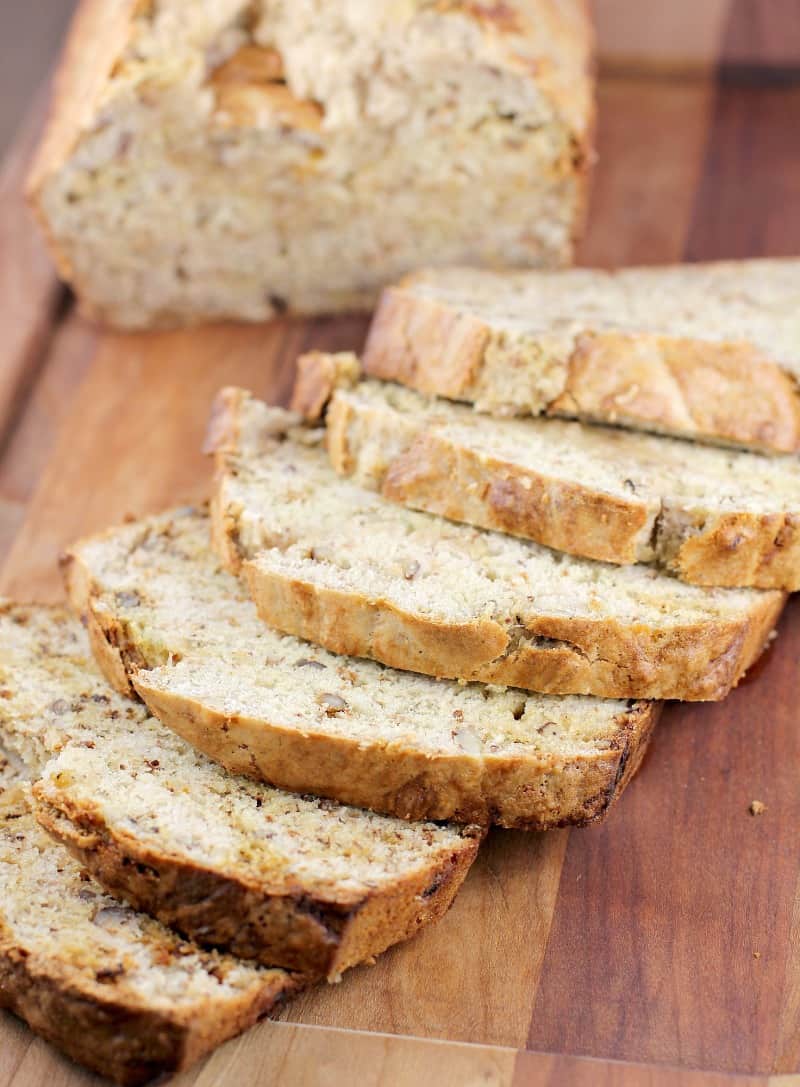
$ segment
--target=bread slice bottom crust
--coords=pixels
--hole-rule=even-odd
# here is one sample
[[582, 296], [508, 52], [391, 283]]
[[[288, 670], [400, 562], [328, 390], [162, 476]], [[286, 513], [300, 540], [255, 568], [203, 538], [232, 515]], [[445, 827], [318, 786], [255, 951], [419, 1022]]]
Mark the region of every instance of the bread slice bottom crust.
[[370, 658], [395, 668], [420, 672], [438, 677], [512, 686], [550, 694], [589, 694], [605, 698], [678, 699], [686, 701], [718, 701], [726, 696], [762, 652], [785, 604], [784, 595], [768, 592], [738, 620], [689, 623], [660, 632], [642, 624], [630, 626], [607, 619], [594, 620], [545, 616], [525, 628], [524, 637], [515, 642], [495, 620], [448, 624], [408, 610], [382, 598], [328, 584], [325, 567], [312, 561], [288, 563], [280, 553], [262, 552], [242, 568], [261, 618], [271, 626], [324, 647], [330, 652]]
[[[169, 562], [171, 585], [179, 578], [196, 586], [205, 569], [215, 570], [206, 542], [196, 554], [198, 527], [207, 538], [209, 520], [184, 512], [148, 519], [149, 532], [129, 525], [76, 545], [69, 551], [64, 568], [70, 600], [87, 623], [95, 656], [109, 681], [124, 693], [138, 692], [153, 714], [203, 753], [233, 772], [269, 781], [296, 792], [309, 792], [406, 819], [434, 819], [540, 830], [561, 825], [582, 825], [604, 816], [622, 792], [647, 743], [661, 707], [652, 703], [610, 706], [602, 732], [605, 741], [593, 750], [558, 752], [526, 750], [492, 753], [474, 739], [475, 751], [453, 744], [441, 751], [386, 734], [342, 734], [334, 721], [309, 719], [301, 728], [264, 713], [256, 716], [221, 699], [198, 693], [193, 683], [171, 684], [175, 671], [191, 675], [190, 652], [178, 664], [160, 664], [171, 653], [184, 652], [182, 644], [161, 618], [142, 624], [142, 607], [126, 608], [122, 581], [129, 592], [138, 582], [137, 564], [143, 561], [152, 569]], [[382, 674], [397, 700], [413, 705], [418, 695], [413, 683], [421, 683], [432, 701], [441, 700], [442, 728], [470, 731], [471, 713], [486, 714], [486, 701], [464, 715], [458, 695], [464, 687], [390, 674], [356, 661], [330, 661], [326, 664], [352, 674], [354, 695], [379, 687]], [[246, 593], [231, 575], [216, 569], [214, 583], [231, 603], [238, 592], [253, 615], [237, 611], [237, 624], [229, 636], [249, 651], [258, 652], [260, 623]], [[533, 695], [542, 727], [558, 728], [552, 721], [581, 712]], [[117, 548], [119, 569], [102, 569], [98, 553]], [[370, 712], [377, 733], [386, 712], [376, 697]], [[292, 642], [294, 656], [314, 656], [310, 646]], [[501, 695], [486, 691], [489, 711]], [[247, 623], [257, 631], [241, 639]], [[517, 691], [523, 709], [529, 696]], [[196, 615], [202, 620], [204, 607], [197, 604]], [[340, 687], [346, 701], [351, 687]], [[140, 548], [137, 533], [147, 544]]]
[[[517, 305], [517, 290], [529, 278], [562, 292], [564, 312], [575, 289], [596, 308], [605, 295], [608, 322], [614, 322], [614, 303], [604, 294], [610, 285], [619, 305], [618, 285], [647, 287], [649, 305], [657, 307], [683, 279], [688, 309], [702, 313], [704, 296], [709, 290], [719, 305], [736, 304], [754, 291], [764, 298], [763, 280], [772, 284], [780, 296], [784, 329], [796, 296], [796, 263], [790, 260], [758, 260], [660, 268], [624, 269], [616, 273], [578, 269], [552, 273], [496, 273], [475, 269], [431, 269], [412, 274], [382, 292], [365, 346], [365, 367], [371, 376], [400, 382], [424, 393], [474, 403], [479, 410], [498, 415], [547, 414], [644, 430], [709, 443], [771, 453], [800, 452], [800, 396], [795, 373], [749, 338], [746, 321], [722, 336], [711, 327], [693, 336], [649, 331], [645, 320], [640, 331], [598, 327], [596, 316], [575, 313], [548, 328], [548, 304], [544, 297], [506, 323], [502, 315]], [[494, 293], [498, 319], [487, 318], [487, 296]], [[461, 288], [472, 280], [471, 303]], [[678, 329], [687, 315], [677, 313]]]
[[220, 947], [239, 957], [267, 963], [277, 959], [311, 979], [323, 977], [335, 982], [350, 968], [411, 937], [446, 914], [476, 856], [482, 836], [476, 833], [447, 856], [349, 904], [317, 900], [310, 893], [271, 897], [228, 874], [191, 865], [170, 856], [143, 849], [133, 836], [123, 838], [106, 826], [98, 809], [72, 804], [41, 783], [33, 787], [36, 820], [56, 839], [62, 843], [110, 893], [123, 897], [176, 930], [193, 936], [207, 946]]
[[[268, 970], [237, 964], [247, 978], [239, 990], [219, 993], [170, 1002], [158, 991], [151, 997], [127, 981], [125, 963], [105, 950], [74, 943], [78, 938], [60, 917], [74, 895], [88, 897], [110, 913], [131, 914], [126, 906], [115, 907], [61, 846], [50, 840], [31, 815], [25, 793], [17, 787], [0, 796], [0, 838], [11, 836], [23, 864], [22, 848], [30, 842], [43, 861], [54, 889], [42, 917], [39, 937], [17, 930], [4, 906], [7, 895], [19, 893], [20, 887], [4, 887], [0, 900], [0, 1006], [24, 1020], [30, 1028], [79, 1064], [126, 1087], [143, 1084], [160, 1075], [170, 1075], [189, 1067], [223, 1042], [247, 1029], [301, 987], [302, 979], [281, 970]], [[154, 964], [162, 967], [171, 957], [200, 956], [211, 977], [232, 961], [185, 943], [148, 918]], [[28, 909], [38, 919], [38, 904], [32, 901]]]
[[5, 656], [0, 669], [5, 696], [0, 714], [0, 739], [10, 751], [27, 746], [39, 765], [31, 796], [34, 813], [44, 827], [70, 850], [102, 885], [203, 946], [220, 947], [261, 964], [288, 967], [310, 978], [337, 978], [348, 968], [409, 937], [447, 912], [476, 855], [483, 835], [477, 828], [419, 826], [233, 778], [195, 752], [149, 715], [139, 703], [111, 694], [92, 666], [81, 626], [65, 609], [6, 604], [0, 610], [0, 640]]
[[239, 389], [223, 389], [218, 397], [214, 422], [216, 473], [212, 511], [214, 544], [222, 561], [235, 572], [243, 572], [263, 620], [274, 628], [321, 645], [331, 652], [374, 659], [389, 666], [433, 676], [514, 687], [551, 694], [579, 694], [610, 698], [718, 700], [726, 696], [763, 649], [787, 597], [777, 590], [706, 588], [689, 585], [647, 566], [609, 566], [550, 551], [535, 543], [403, 508], [355, 481], [337, 475], [320, 447], [321, 431], [305, 428]]
[[[787, 460], [695, 447], [675, 440], [552, 420], [483, 420], [462, 405], [426, 401], [409, 390], [369, 381], [352, 389], [345, 387], [334, 393], [327, 412], [327, 447], [333, 468], [406, 507], [529, 539], [561, 551], [614, 564], [652, 563], [690, 583], [704, 586], [747, 587], [793, 591], [800, 588], [800, 492], [795, 465]], [[299, 359], [302, 404], [314, 412], [338, 382], [329, 372], [337, 363], [315, 352]], [[582, 482], [579, 466], [590, 473], [595, 461], [619, 466], [609, 477]], [[652, 466], [660, 457], [675, 483], [666, 484]], [[684, 490], [678, 470], [684, 468], [692, 485]], [[545, 463], [538, 465], [533, 453], [537, 445]], [[572, 444], [578, 446], [569, 462]]]

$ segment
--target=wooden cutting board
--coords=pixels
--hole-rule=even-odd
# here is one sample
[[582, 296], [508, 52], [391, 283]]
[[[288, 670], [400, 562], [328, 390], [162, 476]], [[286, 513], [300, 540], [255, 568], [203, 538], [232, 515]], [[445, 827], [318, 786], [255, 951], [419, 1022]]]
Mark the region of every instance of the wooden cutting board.
[[[417, 1085], [514, 1084], [698, 1085], [775, 1083], [800, 1068], [800, 688], [800, 609], [790, 605], [775, 645], [740, 689], [721, 705], [668, 706], [641, 772], [603, 826], [544, 834], [493, 832], [451, 913], [436, 927], [332, 987], [320, 986], [180, 1080], [185, 1084]], [[93, 331], [66, 306], [20, 213], [17, 165], [0, 178], [0, 321], [6, 351], [0, 377], [0, 545], [10, 544], [1, 588], [20, 597], [50, 600], [61, 595], [55, 557], [72, 538], [132, 515], [205, 497], [209, 468], [198, 450], [212, 396], [223, 383], [239, 383], [272, 400], [285, 401], [297, 353], [308, 348], [360, 348], [367, 323], [361, 317], [123, 336]], [[583, 262], [607, 264], [800, 253], [800, 87], [719, 86], [711, 82], [609, 79], [601, 85], [600, 154]], [[0, 1087], [90, 1083], [9, 1016], [0, 1017]], [[753, 799], [767, 806], [758, 818], [748, 812]]]

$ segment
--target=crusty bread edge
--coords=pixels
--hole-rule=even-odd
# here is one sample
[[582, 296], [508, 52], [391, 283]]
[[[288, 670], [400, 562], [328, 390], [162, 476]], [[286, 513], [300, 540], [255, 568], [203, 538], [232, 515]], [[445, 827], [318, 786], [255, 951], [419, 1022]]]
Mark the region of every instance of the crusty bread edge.
[[[233, 874], [205, 868], [143, 846], [135, 836], [107, 827], [97, 806], [74, 803], [42, 782], [33, 786], [34, 813], [44, 829], [68, 848], [108, 891], [202, 944], [221, 948], [239, 957], [299, 972], [305, 983], [322, 977], [335, 981], [346, 969], [371, 958], [445, 914], [477, 854], [482, 834], [466, 829], [457, 847], [399, 880], [368, 893], [337, 896], [305, 892], [300, 885], [274, 894], [267, 887], [247, 884]], [[230, 918], [240, 922], [231, 936]]]
[[81, 0], [71, 24], [56, 76], [47, 125], [30, 170], [26, 187], [27, 198], [47, 241], [60, 275], [67, 281], [74, 282], [74, 273], [68, 257], [60, 244], [42, 207], [42, 192], [49, 179], [64, 167], [83, 132], [89, 125], [115, 63], [130, 37], [132, 23], [138, 11], [146, 6], [149, 0]]
[[147, 1007], [116, 996], [114, 987], [87, 983], [50, 956], [21, 948], [0, 914], [0, 1005], [24, 1020], [32, 1030], [80, 1064], [127, 1087], [138, 1087], [159, 1075], [183, 1071], [231, 1037], [238, 1035], [269, 1013], [280, 1000], [299, 989], [299, 984], [287, 975], [278, 973], [252, 985], [235, 999], [223, 1000], [208, 999], [187, 1009]]
[[[557, 397], [515, 406], [521, 414], [549, 413], [591, 422], [608, 423], [768, 453], [800, 453], [800, 393], [795, 379], [776, 362], [766, 358], [754, 345], [683, 339], [664, 335], [588, 332], [576, 337], [571, 349], [556, 350], [549, 339], [531, 337], [530, 350], [557, 363], [563, 374], [562, 387]], [[508, 349], [504, 346], [504, 331], [475, 316], [427, 296], [414, 295], [415, 282], [425, 280], [428, 270], [411, 274], [382, 292], [368, 334], [362, 360], [366, 375], [396, 381], [428, 394], [470, 401], [475, 399], [487, 356], [501, 357]], [[686, 398], [691, 379], [691, 366], [686, 371], [683, 390], [676, 381], [671, 386], [672, 402], [662, 390], [661, 401], [647, 389], [647, 413], [637, 413], [634, 402], [622, 407], [623, 396], [609, 404], [595, 393], [595, 376], [608, 386], [610, 367], [619, 391], [639, 389], [640, 347], [646, 341], [653, 352], [664, 361], [680, 356], [686, 343], [692, 347], [695, 365], [717, 372], [715, 411], [729, 422], [726, 427], [711, 431], [695, 420], [677, 424], [675, 418], [692, 419], [692, 406]], [[733, 352], [749, 351], [754, 382], [772, 389], [775, 402], [781, 405], [784, 424], [776, 435], [761, 434], [765, 420], [753, 416], [753, 405], [743, 402], [738, 390], [722, 378]], [[520, 366], [520, 345], [513, 344], [514, 365]], [[709, 400], [706, 383], [702, 387], [704, 404]], [[661, 404], [655, 412], [652, 403]]]
[[[679, 699], [689, 701], [719, 701], [734, 687], [761, 652], [785, 602], [786, 595], [776, 591], [759, 594], [742, 618], [689, 623], [671, 629], [666, 637], [642, 624], [541, 615], [529, 623], [522, 640], [515, 645], [501, 625], [488, 617], [452, 626], [346, 589], [332, 589], [299, 574], [291, 575], [271, 569], [264, 554], [243, 565], [259, 613], [270, 626], [326, 647], [330, 652], [372, 658], [390, 666], [445, 678], [473, 680], [556, 694], [588, 694], [611, 698]], [[503, 642], [500, 653], [493, 652], [498, 642]]]
[[[318, 934], [318, 947], [308, 959], [285, 964], [335, 977], [351, 966], [377, 954], [445, 914], [476, 855], [481, 834], [467, 829], [447, 865], [447, 879], [440, 870], [444, 861], [373, 892], [355, 902], [339, 902], [307, 894], [284, 896], [287, 916], [297, 916], [304, 925], [317, 916], [323, 931]], [[61, 812], [74, 823], [88, 822], [92, 827], [92, 850], [81, 851], [81, 857], [99, 881], [115, 892], [123, 892], [137, 904], [172, 925], [178, 924], [177, 904], [167, 897], [176, 879], [179, 893], [183, 877], [191, 876], [192, 886], [203, 879], [209, 883], [209, 896], [218, 897], [222, 885], [236, 904], [230, 908], [239, 913], [252, 906], [254, 916], [259, 916], [259, 902], [254, 900], [254, 890], [231, 877], [186, 866], [169, 857], [143, 851], [135, 837], [123, 839], [101, 824], [97, 811], [67, 811], [64, 797]], [[79, 613], [88, 618], [93, 653], [102, 671], [118, 690], [133, 697], [143, 693], [149, 709], [166, 724], [218, 762], [225, 764], [210, 745], [203, 745], [201, 732], [183, 729], [169, 697], [161, 704], [156, 694], [148, 694], [146, 661], [117, 618], [94, 604], [91, 575], [79, 557], [79, 546], [63, 560], [70, 600]], [[298, 765], [309, 760], [308, 741], [290, 730], [282, 731], [264, 722], [252, 722], [252, 736], [273, 738], [279, 751], [289, 742], [299, 743]], [[67, 830], [44, 813], [40, 821], [72, 847], [79, 849], [80, 835]], [[253, 772], [253, 758], [248, 747], [244, 766], [228, 767], [280, 786], [280, 775]], [[128, 858], [157, 870], [164, 879], [155, 882], [125, 862]], [[224, 719], [214, 719], [213, 729], [222, 739], [227, 733]], [[261, 914], [265, 898], [274, 898], [266, 888], [260, 890]], [[43, 801], [43, 788], [40, 784], [34, 794]], [[207, 932], [210, 920], [203, 917], [201, 928]], [[421, 894], [437, 879], [436, 890]], [[319, 758], [320, 738], [315, 738], [315, 750]], [[236, 953], [243, 953], [234, 943], [227, 946]], [[259, 957], [256, 949], [249, 948], [250, 957]], [[187, 912], [182, 914], [184, 924], [190, 924]], [[189, 936], [201, 935], [186, 927]], [[348, 744], [348, 754], [359, 746]], [[40, 802], [36, 817], [45, 810]]]
[[126, 1087], [133, 1087], [150, 1082], [159, 1075], [176, 1073], [187, 1068], [228, 1039], [244, 1031], [264, 1017], [286, 993], [277, 979], [257, 992], [247, 991], [234, 1004], [210, 1001], [201, 1009], [194, 1007], [190, 1013], [133, 1007], [114, 997], [112, 988], [106, 996], [94, 991], [87, 992], [69, 976], [68, 970], [58, 971], [50, 961], [18, 954], [13, 937], [0, 920], [0, 1007], [8, 1009], [24, 1021], [35, 1032], [79, 1064]]
[[[696, 513], [688, 502], [672, 502], [670, 495], [648, 503], [632, 494], [627, 500], [580, 483], [550, 475], [461, 446], [421, 421], [415, 436], [401, 453], [381, 466], [382, 478], [362, 470], [362, 446], [388, 448], [389, 442], [379, 440], [391, 423], [369, 404], [359, 403], [358, 395], [329, 381], [335, 358], [326, 367], [324, 357], [303, 369], [304, 397], [315, 406], [332, 396], [327, 411], [327, 447], [330, 461], [339, 475], [355, 475], [378, 486], [383, 496], [408, 507], [528, 539], [557, 550], [615, 564], [655, 562], [687, 582], [703, 586], [746, 587], [792, 591], [800, 589], [800, 508], [793, 512], [756, 513], [743, 509], [710, 510], [701, 502]], [[663, 508], [676, 507], [669, 517], [662, 517]]]
[[[557, 550], [615, 564], [633, 564], [651, 553], [650, 540], [660, 507], [635, 496], [619, 497], [584, 484], [523, 467], [518, 464], [460, 446], [422, 423], [408, 448], [386, 463], [382, 480], [375, 480], [386, 499], [453, 520], [529, 539]], [[338, 391], [330, 402], [327, 415], [327, 445], [330, 462], [340, 475], [358, 474], [361, 480], [359, 437], [380, 438], [382, 423], [370, 406], [359, 406], [356, 399]]]
[[572, 759], [520, 756], [437, 755], [391, 746], [389, 750], [345, 738], [316, 734], [311, 738], [261, 720], [238, 716], [234, 720], [196, 701], [149, 685], [147, 671], [136, 676], [136, 685], [152, 712], [201, 751], [230, 770], [272, 782], [291, 791], [310, 792], [405, 819], [453, 820], [463, 823], [541, 830], [564, 825], [583, 825], [602, 816], [624, 788], [620, 767], [646, 744], [660, 707], [644, 702], [619, 715], [616, 734], [608, 751]]

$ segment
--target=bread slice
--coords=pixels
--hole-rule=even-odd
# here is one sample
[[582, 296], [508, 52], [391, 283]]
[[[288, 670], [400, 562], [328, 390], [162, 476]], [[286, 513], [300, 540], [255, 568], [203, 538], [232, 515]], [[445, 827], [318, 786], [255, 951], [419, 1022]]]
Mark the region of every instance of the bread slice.
[[244, 584], [221, 569], [209, 546], [208, 517], [186, 510], [127, 525], [73, 547], [64, 564], [70, 596], [88, 622], [97, 655], [108, 677], [124, 692], [130, 681], [156, 715], [196, 746], [234, 771], [409, 818], [446, 818], [536, 829], [590, 821], [605, 814], [637, 768], [659, 708], [653, 704], [532, 696], [520, 691], [454, 684], [385, 668], [368, 661], [340, 658], [267, 628], [260, 620]]
[[65, 52], [52, 117], [30, 181], [30, 193], [64, 277], [74, 286], [86, 311], [122, 327], [139, 327], [222, 317], [260, 320], [286, 311], [313, 312], [371, 308], [380, 287], [423, 261], [550, 265], [568, 263], [583, 220], [594, 111], [590, 20], [585, 0], [505, 0], [504, 4], [419, 0], [396, 3], [331, 3], [326, 0], [191, 2], [187, 0], [82, 0]]
[[81, 625], [64, 610], [7, 605], [0, 614], [1, 676], [5, 696], [0, 706], [0, 740], [39, 770], [33, 793], [37, 817], [110, 890], [204, 945], [223, 947], [242, 957], [330, 978], [408, 937], [447, 911], [478, 849], [479, 835], [450, 826], [415, 824], [284, 792], [228, 774], [146, 713], [144, 707], [110, 691], [92, 665]]
[[0, 797], [10, 789], [28, 780], [28, 773], [19, 757], [0, 748]]
[[800, 323], [800, 260], [755, 260], [751, 261], [625, 269], [614, 272], [580, 269], [542, 273], [502, 273], [461, 268], [420, 271], [383, 293], [365, 348], [365, 367], [372, 376], [399, 381], [423, 392], [474, 403], [479, 410], [496, 414], [554, 414], [771, 452], [800, 452]]
[[277, 1002], [299, 989], [299, 978], [282, 970], [262, 968], [188, 943], [153, 919], [108, 896], [79, 863], [49, 837], [32, 816], [23, 789], [7, 786], [0, 796], [0, 1006], [23, 1018], [34, 1031], [84, 1066], [125, 1086], [142, 1084], [159, 1075], [178, 1072], [269, 1013]]
[[[619, 564], [651, 562], [693, 584], [800, 589], [800, 475], [796, 458], [700, 447], [673, 439], [552, 419], [497, 419], [479, 415], [464, 405], [425, 397], [401, 386], [367, 380], [349, 388], [348, 384], [334, 393], [327, 415], [327, 448], [335, 470], [406, 506], [526, 538], [568, 553]], [[296, 402], [316, 415], [337, 369], [354, 367], [356, 356], [332, 357], [314, 353], [301, 358]]]
[[407, 510], [334, 473], [313, 431], [299, 432], [300, 441], [279, 433], [291, 421], [240, 390], [227, 389], [219, 397], [210, 443], [218, 448], [214, 514], [219, 551], [231, 568], [241, 564], [262, 618], [271, 625], [339, 652], [375, 658], [392, 666], [441, 676], [511, 685], [554, 693], [590, 693], [607, 697], [721, 699], [761, 651], [784, 604], [784, 593], [739, 589], [700, 589], [643, 566], [609, 566], [553, 552], [529, 542]]

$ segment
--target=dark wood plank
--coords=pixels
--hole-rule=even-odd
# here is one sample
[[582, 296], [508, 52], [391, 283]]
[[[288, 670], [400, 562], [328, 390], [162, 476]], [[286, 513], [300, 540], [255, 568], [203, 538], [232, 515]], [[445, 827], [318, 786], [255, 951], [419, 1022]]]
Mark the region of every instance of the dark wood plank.
[[47, 74], [52, 68], [76, 0], [27, 0], [0, 5], [0, 157], [13, 141], [21, 123]]
[[0, 369], [0, 449], [7, 439], [14, 417], [34, 379], [45, 353], [51, 329], [64, 293], [57, 280], [42, 239], [25, 204], [22, 189], [29, 162], [42, 128], [49, 93], [46, 89], [40, 93], [21, 130], [19, 137], [0, 168], [0, 330], [3, 340], [3, 354]]
[[[797, 1070], [799, 958], [792, 927], [799, 858], [792, 842], [800, 808], [796, 769], [800, 752], [795, 710], [800, 696], [796, 664], [800, 635], [800, 610], [793, 604], [759, 675], [719, 706], [670, 707], [641, 776], [626, 796], [626, 829], [617, 835], [613, 824], [571, 837], [530, 1036], [530, 1045], [629, 1060], [660, 1061], [733, 1071], [770, 1072], [782, 1052], [781, 1070]], [[796, 203], [797, 92], [725, 88], [718, 93], [706, 162], [685, 253], [696, 259], [767, 254], [799, 248], [800, 212]], [[755, 819], [747, 810], [753, 798], [767, 803], [767, 813]], [[575, 1002], [575, 991], [596, 994], [591, 1001]]]
[[720, 63], [729, 68], [752, 70], [764, 69], [793, 70], [800, 73], [800, 8], [795, 0], [732, 0], [730, 11], [720, 53]]
[[741, 258], [757, 255], [790, 256], [800, 254], [800, 214], [797, 209], [800, 183], [800, 85], [770, 88], [730, 84], [722, 86], [715, 103], [712, 130], [702, 182], [698, 195], [686, 258], [691, 260]]
[[[745, 685], [721, 705], [669, 708], [642, 771], [625, 796], [625, 825], [610, 823], [571, 838], [530, 1037], [531, 1046], [626, 1060], [653, 1061], [742, 1072], [771, 1070], [781, 1011], [785, 964], [790, 951], [792, 901], [799, 865], [794, 843], [800, 803], [796, 782], [800, 735], [796, 724], [797, 682], [794, 663], [800, 638], [800, 609], [793, 607], [782, 627], [780, 645], [772, 651], [756, 681]], [[752, 800], [761, 800], [768, 810], [756, 818], [748, 810]], [[575, 1000], [576, 992], [593, 994], [592, 1000]]]
[[703, 80], [671, 84], [625, 78], [603, 79], [599, 89], [598, 151], [599, 159], [592, 186], [587, 231], [578, 253], [578, 264], [610, 266], [640, 263], [655, 263], [680, 260], [695, 201], [696, 189], [702, 175], [714, 93], [713, 83]]

